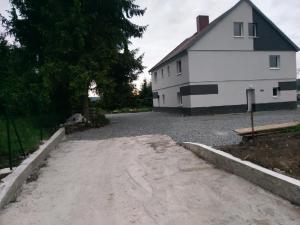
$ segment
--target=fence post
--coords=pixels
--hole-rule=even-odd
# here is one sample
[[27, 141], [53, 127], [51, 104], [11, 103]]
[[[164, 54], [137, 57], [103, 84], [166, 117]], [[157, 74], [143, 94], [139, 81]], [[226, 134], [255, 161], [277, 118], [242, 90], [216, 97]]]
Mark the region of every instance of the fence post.
[[40, 124], [39, 123], [40, 129], [40, 141], [44, 140], [43, 139], [43, 127], [42, 123], [43, 125], [42, 112], [40, 112], [39, 120]]
[[21, 152], [22, 153], [25, 158], [26, 156], [26, 154], [22, 144], [20, 136], [15, 124], [14, 120], [12, 119], [11, 118], [12, 125], [14, 129], [20, 148]]
[[8, 152], [9, 156], [9, 165], [11, 171], [13, 169], [12, 160], [11, 142], [10, 130], [10, 126], [9, 117], [6, 113], [6, 123], [7, 139]]

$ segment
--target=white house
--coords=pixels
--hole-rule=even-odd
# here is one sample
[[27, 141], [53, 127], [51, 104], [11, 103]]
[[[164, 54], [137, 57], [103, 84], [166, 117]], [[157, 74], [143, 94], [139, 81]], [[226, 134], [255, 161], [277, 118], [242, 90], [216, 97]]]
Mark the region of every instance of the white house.
[[155, 111], [161, 111], [182, 112], [190, 115], [199, 114], [222, 113], [243, 112], [247, 111], [247, 89], [254, 89], [255, 109], [259, 111], [264, 110], [293, 109], [297, 107], [296, 100], [296, 52], [300, 49], [249, 0], [241, 0], [232, 8], [211, 23], [208, 16], [197, 16], [197, 32], [185, 40], [159, 62], [149, 71], [152, 77], [153, 101]]

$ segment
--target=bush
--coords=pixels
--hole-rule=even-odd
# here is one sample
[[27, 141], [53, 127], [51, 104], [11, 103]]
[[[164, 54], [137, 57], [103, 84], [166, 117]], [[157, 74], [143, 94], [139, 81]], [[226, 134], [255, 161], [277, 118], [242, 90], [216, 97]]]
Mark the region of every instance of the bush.
[[105, 117], [104, 111], [101, 109], [97, 109], [95, 118], [94, 125], [97, 128], [102, 127], [108, 124], [109, 124], [109, 120]]
[[152, 111], [152, 107], [143, 107], [139, 108], [125, 108], [117, 109], [112, 111], [113, 114], [124, 113], [132, 113], [147, 112]]

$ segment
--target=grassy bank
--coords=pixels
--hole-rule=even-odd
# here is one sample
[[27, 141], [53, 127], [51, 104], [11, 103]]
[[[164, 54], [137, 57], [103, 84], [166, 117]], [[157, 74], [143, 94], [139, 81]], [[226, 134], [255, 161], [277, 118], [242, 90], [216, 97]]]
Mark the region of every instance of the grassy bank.
[[152, 111], [152, 107], [143, 107], [141, 108], [125, 108], [117, 109], [112, 111], [113, 114], [120, 113], [133, 113], [144, 112], [148, 112]]
[[[40, 129], [37, 120], [34, 118], [23, 117], [19, 117], [14, 119], [18, 132], [20, 136], [23, 147], [26, 153], [31, 153], [35, 151], [38, 147], [40, 143]], [[0, 117], [0, 168], [9, 167], [8, 158], [8, 146], [6, 125], [6, 121], [4, 117]], [[10, 127], [11, 141], [12, 157], [14, 166], [18, 165], [22, 160], [19, 143], [18, 143], [16, 134], [11, 123]], [[43, 139], [47, 139], [55, 129], [43, 129]]]

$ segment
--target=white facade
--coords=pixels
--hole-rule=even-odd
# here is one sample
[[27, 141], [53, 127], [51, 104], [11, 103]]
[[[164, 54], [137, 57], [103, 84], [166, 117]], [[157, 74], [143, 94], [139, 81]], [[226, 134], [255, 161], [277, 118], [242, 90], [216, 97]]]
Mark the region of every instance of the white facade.
[[[154, 107], [158, 109], [190, 109], [201, 112], [207, 110], [213, 112], [240, 111], [238, 110], [230, 110], [230, 107], [243, 111], [247, 103], [246, 90], [250, 88], [255, 88], [255, 102], [261, 110], [287, 108], [293, 108], [296, 104], [296, 90], [292, 87], [296, 79], [296, 51], [299, 49], [279, 49], [261, 50], [266, 37], [260, 36], [259, 30], [257, 31], [257, 37], [250, 36], [247, 27], [254, 23], [262, 27], [268, 24], [264, 21], [259, 25], [260, 18], [254, 10], [252, 3], [246, 0], [242, 0], [221, 19], [209, 30], [197, 40], [185, 49], [182, 53], [163, 63], [157, 66], [151, 71], [153, 92], [157, 95], [153, 101]], [[234, 34], [234, 22], [243, 23], [243, 33], [238, 38]], [[276, 56], [278, 68], [271, 68], [270, 56]], [[178, 61], [181, 61], [181, 74], [178, 73]], [[283, 42], [278, 42], [279, 47]], [[183, 91], [183, 87], [189, 91]], [[279, 39], [276, 36], [274, 40]]]
[[[189, 65], [190, 71], [189, 76], [190, 84], [207, 84], [218, 83], [220, 92], [216, 95], [193, 95], [192, 98], [190, 107], [220, 106], [227, 105], [237, 105], [246, 104], [246, 89], [251, 87], [255, 89], [256, 103], [287, 102], [296, 101], [296, 90], [285, 91], [281, 91], [279, 96], [273, 97], [273, 88], [278, 86], [278, 82], [295, 81], [296, 75], [296, 52], [268, 52], [238, 51], [209, 51], [201, 52], [189, 51]], [[269, 69], [269, 55], [280, 55], [280, 69]]]

